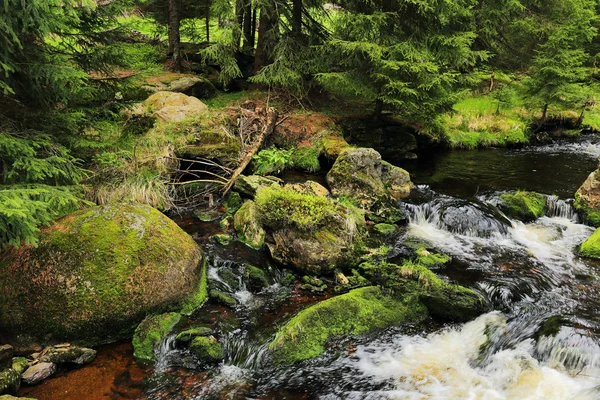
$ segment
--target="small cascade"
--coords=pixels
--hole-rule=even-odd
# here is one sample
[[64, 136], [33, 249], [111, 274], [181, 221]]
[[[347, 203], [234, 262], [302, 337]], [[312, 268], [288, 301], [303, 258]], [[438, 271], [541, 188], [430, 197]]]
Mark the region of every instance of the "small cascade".
[[165, 372], [170, 366], [170, 361], [169, 361], [173, 351], [175, 350], [175, 334], [169, 334], [162, 342], [160, 345], [156, 346], [154, 350], [155, 356], [155, 368], [154, 372], [159, 375]]
[[223, 340], [223, 344], [226, 356], [225, 365], [233, 365], [248, 370], [257, 370], [267, 352], [269, 342], [259, 343], [253, 343], [248, 337], [248, 332], [238, 329], [229, 333]]
[[563, 218], [571, 220], [574, 222], [579, 222], [578, 216], [571, 204], [565, 201], [558, 198], [558, 196], [547, 196], [546, 214], [548, 217], [552, 217]]

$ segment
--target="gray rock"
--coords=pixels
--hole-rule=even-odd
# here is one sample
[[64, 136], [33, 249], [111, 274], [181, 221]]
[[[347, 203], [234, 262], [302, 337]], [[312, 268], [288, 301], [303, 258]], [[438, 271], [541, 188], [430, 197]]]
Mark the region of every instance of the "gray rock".
[[57, 365], [53, 363], [42, 362], [30, 367], [23, 373], [22, 377], [22, 381], [30, 385], [33, 385], [38, 383], [49, 377], [55, 373], [57, 369]]
[[245, 195], [250, 197], [254, 197], [259, 187], [266, 186], [272, 186], [274, 185], [279, 186], [278, 182], [268, 178], [256, 175], [252, 175], [248, 176], [240, 175], [236, 181], [234, 187], [236, 190]]
[[44, 354], [40, 357], [40, 361], [50, 363], [54, 363], [58, 364], [65, 363], [72, 363], [80, 365], [86, 364], [92, 361], [96, 355], [96, 351], [89, 348], [73, 346], [70, 345], [64, 346], [59, 345], [46, 349]]
[[0, 365], [1, 365], [11, 360], [14, 354], [14, 347], [8, 344], [4, 345], [0, 346]]
[[202, 99], [214, 97], [217, 92], [217, 90], [211, 82], [206, 79], [198, 77], [184, 77], [171, 82], [169, 86], [170, 91], [177, 92]]

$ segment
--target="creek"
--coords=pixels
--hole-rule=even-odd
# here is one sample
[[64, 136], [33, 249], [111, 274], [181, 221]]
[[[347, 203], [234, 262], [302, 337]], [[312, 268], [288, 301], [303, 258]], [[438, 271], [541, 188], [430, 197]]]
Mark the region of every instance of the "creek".
[[[477, 290], [492, 304], [492, 310], [467, 324], [444, 324], [430, 321], [391, 329], [369, 336], [339, 340], [323, 356], [291, 367], [275, 367], [268, 362], [266, 347], [276, 327], [300, 309], [328, 297], [333, 293], [306, 293], [282, 284], [286, 272], [270, 262], [267, 252], [250, 250], [236, 241], [225, 248], [208, 240], [218, 229], [218, 223], [201, 223], [186, 217], [176, 221], [200, 243], [209, 256], [209, 281], [233, 294], [239, 303], [233, 310], [209, 303], [193, 322], [209, 323], [228, 333], [224, 338], [225, 362], [209, 369], [199, 367], [189, 353], [174, 348], [169, 338], [161, 348], [156, 369], [142, 369], [133, 363], [130, 345], [120, 344], [100, 349], [99, 361], [76, 371], [64, 373], [36, 387], [22, 390], [22, 395], [43, 399], [93, 398], [77, 396], [77, 378], [81, 385], [94, 384], [83, 371], [104, 362], [115, 378], [97, 387], [98, 398], [197, 399], [319, 399], [325, 400], [426, 399], [600, 399], [600, 263], [579, 258], [576, 249], [594, 230], [582, 224], [571, 206], [573, 193], [596, 167], [600, 149], [600, 137], [587, 135], [572, 141], [558, 141], [551, 145], [513, 149], [492, 149], [438, 153], [413, 161], [396, 163], [409, 171], [418, 188], [403, 203], [410, 222], [398, 236], [390, 260], [400, 260], [406, 252], [405, 242], [419, 241], [453, 258], [449, 264], [434, 271], [440, 276]], [[549, 195], [547, 215], [527, 224], [507, 218], [496, 206], [500, 193], [508, 190], [531, 190]], [[223, 271], [243, 272], [246, 264], [260, 265], [268, 270], [273, 283], [259, 293], [251, 293], [242, 280], [233, 284], [223, 279]], [[60, 378], [71, 391], [50, 390]], [[112, 366], [106, 360], [112, 357], [123, 361]], [[289, 178], [302, 179], [296, 173]]]

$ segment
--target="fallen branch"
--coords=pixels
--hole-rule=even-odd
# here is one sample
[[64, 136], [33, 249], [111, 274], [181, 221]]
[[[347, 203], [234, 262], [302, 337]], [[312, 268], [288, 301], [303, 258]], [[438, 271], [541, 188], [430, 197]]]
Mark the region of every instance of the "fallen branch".
[[223, 196], [225, 196], [233, 186], [238, 178], [248, 165], [252, 159], [253, 155], [255, 155], [261, 147], [266, 137], [273, 133], [277, 123], [278, 114], [276, 110], [267, 108], [267, 120], [263, 129], [252, 145], [248, 149], [248, 150], [241, 160], [239, 166], [233, 173], [227, 184], [223, 190]]

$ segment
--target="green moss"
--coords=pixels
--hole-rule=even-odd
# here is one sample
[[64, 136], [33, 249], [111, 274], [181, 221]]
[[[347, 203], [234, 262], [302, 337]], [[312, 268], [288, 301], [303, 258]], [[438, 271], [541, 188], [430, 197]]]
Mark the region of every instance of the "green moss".
[[225, 207], [227, 213], [229, 214], [233, 214], [242, 206], [243, 202], [243, 201], [239, 193], [235, 192], [230, 192], [226, 197], [223, 202], [223, 206]]
[[225, 246], [229, 245], [232, 239], [231, 235], [227, 234], [217, 234], [213, 236], [212, 235], [212, 239], [216, 241], [218, 243], [224, 246]]
[[289, 162], [290, 169], [292, 168], [312, 173], [319, 171], [321, 169], [320, 165], [319, 158], [321, 151], [320, 146], [312, 146], [308, 147], [302, 147], [295, 149], [291, 155]]
[[442, 265], [447, 263], [450, 261], [450, 257], [446, 254], [432, 253], [422, 247], [416, 250], [417, 262], [419, 264], [426, 266]]
[[[138, 205], [120, 205], [89, 208], [69, 215], [45, 231], [39, 247], [25, 249], [17, 254], [7, 254], [6, 263], [0, 262], [0, 303], [3, 311], [0, 315], [0, 326], [4, 332], [27, 333], [38, 340], [47, 341], [50, 336], [55, 340], [67, 340], [88, 345], [93, 345], [130, 336], [145, 315], [177, 309], [188, 298], [200, 281], [202, 252], [190, 236], [156, 209]], [[32, 282], [31, 276], [41, 275], [46, 278]]]
[[219, 226], [223, 229], [229, 229], [230, 227], [233, 223], [233, 216], [229, 215], [228, 215], [220, 221]]
[[11, 368], [10, 368], [0, 372], [0, 394], [9, 392], [10, 393], [16, 393], [20, 386], [21, 378], [21, 374]]
[[541, 194], [533, 192], [518, 191], [515, 193], [505, 193], [499, 196], [506, 206], [501, 206], [502, 210], [510, 217], [519, 219], [526, 222], [533, 221], [545, 215], [546, 197]]
[[269, 280], [265, 272], [261, 269], [251, 265], [246, 265], [244, 274], [247, 280], [247, 285], [249, 290], [257, 292], [269, 286], [270, 284]]
[[343, 212], [336, 203], [325, 197], [302, 194], [290, 189], [274, 187], [263, 187], [258, 190], [255, 200], [259, 210], [266, 225], [273, 227], [277, 227], [292, 226], [303, 231], [311, 231], [318, 227], [327, 225], [327, 221], [333, 218]]
[[600, 211], [597, 211], [588, 206], [581, 198], [580, 194], [576, 192], [575, 197], [574, 207], [581, 213], [582, 213], [584, 218], [587, 223], [595, 227], [600, 227]]
[[218, 362], [224, 358], [224, 352], [223, 348], [219, 342], [212, 336], [204, 337], [206, 336], [198, 336], [193, 339], [190, 346], [190, 350], [200, 358], [204, 362], [209, 363]]
[[16, 357], [12, 359], [12, 369], [16, 371], [20, 374], [22, 374], [28, 367], [29, 362], [26, 358], [22, 357]]
[[262, 226], [259, 216], [259, 211], [256, 205], [253, 201], [246, 201], [236, 213], [234, 217], [234, 225], [240, 241], [253, 248], [258, 249], [262, 248], [266, 234]]
[[196, 289], [194, 291], [181, 305], [180, 313], [184, 315], [191, 315], [193, 312], [204, 304], [208, 297], [207, 282], [207, 269], [208, 267], [206, 258], [203, 258], [201, 276]]
[[322, 143], [325, 155], [330, 159], [334, 159], [338, 157], [343, 151], [351, 147], [344, 138], [339, 135], [329, 135], [323, 138]]
[[426, 315], [426, 309], [417, 302], [415, 298], [400, 300], [384, 295], [380, 288], [372, 286], [353, 290], [348, 293], [327, 300], [304, 309], [283, 326], [279, 330], [274, 340], [270, 343], [269, 348], [278, 362], [291, 363], [316, 357], [325, 351], [327, 341], [334, 338], [349, 335], [357, 335], [409, 321], [422, 320]]
[[234, 297], [216, 289], [212, 289], [209, 294], [211, 298], [222, 304], [226, 306], [232, 307], [238, 304], [237, 300]]
[[135, 332], [133, 340], [134, 352], [134, 356], [138, 362], [145, 363], [152, 363], [154, 360], [154, 350], [167, 336], [181, 320], [181, 315], [177, 313], [166, 313], [168, 314], [155, 315], [147, 317], [138, 327]]
[[201, 336], [210, 336], [213, 330], [209, 327], [201, 326], [193, 327], [185, 330], [176, 335], [176, 341], [181, 342], [187, 343], [191, 341], [196, 337]]
[[554, 337], [558, 334], [562, 326], [566, 325], [569, 321], [559, 315], [555, 315], [545, 320], [533, 336], [537, 340], [543, 336]]
[[600, 228], [598, 228], [588, 239], [581, 244], [580, 249], [580, 254], [585, 257], [592, 258], [600, 259]]
[[396, 231], [397, 227], [396, 225], [381, 223], [373, 226], [373, 230], [378, 233], [384, 235], [388, 235], [392, 234]]

